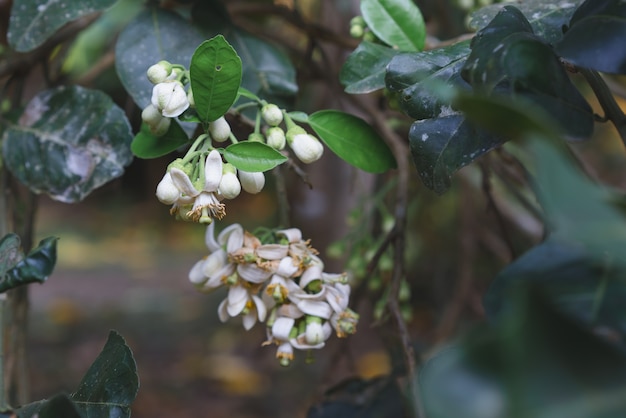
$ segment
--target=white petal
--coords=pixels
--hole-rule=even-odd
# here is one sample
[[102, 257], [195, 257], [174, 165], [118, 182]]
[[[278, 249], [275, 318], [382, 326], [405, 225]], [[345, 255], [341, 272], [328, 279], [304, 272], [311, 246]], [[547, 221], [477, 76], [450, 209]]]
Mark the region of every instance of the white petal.
[[257, 256], [267, 260], [278, 260], [283, 258], [287, 256], [288, 252], [288, 245], [272, 244], [260, 245], [262, 246], [257, 247], [255, 251]]
[[342, 292], [335, 288], [328, 286], [326, 290], [326, 299], [329, 304], [334, 312], [339, 313], [344, 311], [348, 307], [349, 298], [345, 296]]
[[269, 279], [272, 274], [272, 271], [267, 271], [261, 268], [254, 264], [239, 264], [237, 267], [237, 271], [240, 276], [245, 280], [252, 283], [262, 283]]
[[267, 308], [262, 299], [257, 296], [253, 295], [252, 299], [256, 307], [256, 311], [259, 321], [264, 322], [267, 314]]
[[305, 340], [308, 344], [315, 345], [325, 341], [324, 336], [322, 324], [318, 322], [315, 322], [307, 324], [305, 334]]
[[172, 204], [177, 201], [180, 197], [181, 193], [174, 183], [172, 179], [171, 174], [167, 172], [157, 186], [156, 192], [156, 196], [159, 201], [165, 204]]
[[205, 260], [203, 259], [194, 264], [192, 268], [189, 273], [189, 278], [190, 282], [196, 286], [199, 286], [205, 283], [209, 279], [203, 272], [203, 268]]
[[289, 303], [288, 304], [284, 304], [280, 306], [277, 310], [277, 314], [282, 317], [294, 318], [295, 319], [300, 318], [305, 315], [304, 314], [300, 309], [298, 309], [296, 305]]
[[200, 193], [193, 185], [188, 175], [180, 169], [174, 167], [169, 170], [174, 183], [179, 190], [186, 195], [194, 197], [198, 196]]
[[325, 343], [326, 342], [321, 342], [321, 343], [313, 345], [305, 343], [305, 339], [304, 334], [300, 334], [297, 338], [293, 338], [289, 340], [290, 344], [295, 348], [301, 350], [320, 349], [324, 347]]
[[277, 269], [276, 273], [282, 276], [287, 278], [291, 276], [298, 271], [298, 266], [295, 265], [294, 260], [290, 257], [285, 257], [281, 259], [281, 260]]
[[215, 222], [211, 222], [208, 226], [205, 235], [205, 241], [206, 245], [211, 252], [213, 252], [219, 249], [220, 245], [218, 243], [215, 239]]
[[242, 321], [243, 325], [246, 330], [250, 330], [255, 324], [257, 320], [257, 317], [256, 312], [252, 311], [242, 317]]
[[229, 299], [224, 299], [220, 304], [218, 307], [218, 316], [221, 322], [226, 322], [229, 318], [230, 317], [228, 313], [226, 308], [227, 306], [227, 300]]
[[247, 290], [240, 286], [233, 286], [229, 288], [228, 299], [228, 303], [227, 310], [228, 314], [232, 317], [239, 315], [245, 307], [248, 300], [248, 294]]
[[226, 245], [226, 252], [230, 254], [241, 248], [243, 246], [244, 236], [244, 232], [243, 227], [239, 224], [232, 224], [224, 229], [218, 236], [218, 242], [220, 246]]
[[287, 238], [290, 243], [293, 243], [298, 242], [302, 240], [302, 234], [300, 230], [296, 228], [288, 228], [290, 229], [286, 229], [277, 231], [277, 235], [283, 235]]
[[275, 321], [272, 327], [272, 336], [276, 339], [283, 341], [289, 340], [289, 335], [294, 325], [295, 321], [293, 318], [279, 317]]
[[223, 166], [222, 159], [220, 153], [216, 150], [212, 150], [207, 157], [205, 163], [205, 178], [204, 191], [209, 192], [216, 192], [219, 186], [222, 176], [222, 170]]
[[235, 265], [228, 263], [230, 264], [225, 264], [222, 268], [214, 272], [209, 276], [209, 280], [205, 284], [203, 290], [210, 291], [222, 286], [224, 284], [222, 279], [231, 275], [235, 272]]
[[315, 280], [322, 280], [322, 269], [318, 264], [313, 264], [308, 267], [303, 273], [300, 280], [300, 286], [304, 289], [310, 283]]
[[227, 264], [227, 256], [224, 250], [219, 249], [208, 256], [205, 260], [203, 268], [203, 273], [207, 278], [211, 276], [215, 273], [222, 269]]
[[333, 312], [331, 308], [327, 302], [308, 300], [302, 300], [297, 304], [298, 308], [308, 315], [317, 316], [324, 319], [329, 319]]

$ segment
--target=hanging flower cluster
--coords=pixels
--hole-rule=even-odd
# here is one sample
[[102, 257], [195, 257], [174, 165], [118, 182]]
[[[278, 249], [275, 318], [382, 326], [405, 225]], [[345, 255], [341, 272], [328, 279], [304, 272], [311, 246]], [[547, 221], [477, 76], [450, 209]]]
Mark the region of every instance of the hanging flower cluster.
[[309, 350], [322, 348], [334, 329], [337, 337], [344, 337], [355, 332], [359, 315], [348, 308], [350, 289], [345, 274], [331, 274], [323, 272], [324, 266], [315, 249], [302, 239], [300, 230], [293, 228], [279, 231], [268, 235], [270, 242], [263, 242], [254, 235], [246, 231], [238, 224], [231, 225], [223, 230], [215, 240], [213, 223], [207, 228], [206, 241], [210, 254], [195, 264], [188, 275], [190, 280], [200, 292], [210, 292], [223, 287], [228, 288], [228, 294], [218, 307], [219, 318], [223, 322], [232, 317], [241, 317], [245, 330], [251, 329], [257, 322], [265, 322], [267, 330], [267, 339], [264, 345], [276, 344], [278, 348], [276, 355], [282, 365], [288, 365], [294, 357], [294, 349]]

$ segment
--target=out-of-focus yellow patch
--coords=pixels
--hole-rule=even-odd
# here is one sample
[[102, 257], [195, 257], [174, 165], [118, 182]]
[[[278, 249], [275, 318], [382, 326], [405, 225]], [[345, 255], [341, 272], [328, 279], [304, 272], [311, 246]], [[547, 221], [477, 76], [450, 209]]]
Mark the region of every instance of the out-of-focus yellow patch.
[[70, 325], [79, 322], [83, 319], [83, 312], [75, 302], [67, 299], [55, 299], [49, 309], [49, 318], [53, 323], [61, 325]]
[[263, 393], [268, 386], [267, 378], [253, 370], [244, 359], [235, 356], [219, 354], [221, 355], [213, 355], [207, 358], [204, 364], [204, 370], [207, 377], [220, 381], [225, 391], [237, 395], [257, 395]]
[[391, 363], [388, 354], [384, 351], [372, 351], [358, 357], [356, 364], [358, 374], [364, 379], [368, 379], [383, 375], [388, 375], [391, 371]]

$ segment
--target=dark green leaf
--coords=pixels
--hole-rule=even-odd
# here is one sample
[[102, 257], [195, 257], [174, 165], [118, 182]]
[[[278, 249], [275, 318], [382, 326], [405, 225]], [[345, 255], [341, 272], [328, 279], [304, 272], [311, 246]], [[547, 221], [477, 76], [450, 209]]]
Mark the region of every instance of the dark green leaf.
[[135, 156], [145, 159], [156, 158], [167, 154], [188, 143], [188, 138], [185, 132], [175, 120], [172, 120], [169, 129], [163, 136], [157, 137], [152, 134], [149, 128], [146, 124], [142, 124], [140, 132], [134, 138], [131, 144], [131, 150]]
[[14, 267], [18, 262], [22, 258], [23, 254], [20, 247], [21, 243], [19, 236], [13, 233], [11, 233], [4, 236], [0, 241], [0, 278], [4, 277], [7, 271]]
[[541, 109], [556, 121], [561, 131], [571, 139], [587, 139], [593, 131], [593, 114], [590, 106], [572, 83], [550, 46], [544, 43], [531, 33], [532, 30], [519, 10], [511, 6], [507, 6], [498, 14], [490, 24], [479, 32], [472, 42], [472, 51], [463, 68], [463, 76], [476, 89], [483, 92], [511, 96], [516, 99], [520, 97], [531, 101], [533, 106]]
[[307, 418], [373, 418], [388, 417], [401, 418], [409, 416], [405, 398], [394, 377], [379, 377], [371, 380], [352, 379], [342, 382], [325, 393], [322, 401], [310, 408], [307, 414]]
[[321, 110], [309, 116], [308, 122], [319, 137], [335, 154], [350, 164], [365, 171], [376, 173], [382, 173], [396, 166], [395, 160], [390, 150], [382, 139], [371, 126], [361, 119], [355, 116], [335, 110]]
[[87, 416], [80, 413], [77, 407], [67, 395], [57, 395], [46, 401], [39, 411], [38, 418], [82, 418]]
[[244, 141], [229, 146], [224, 150], [223, 154], [226, 161], [232, 164], [238, 169], [249, 172], [263, 172], [271, 169], [287, 161], [287, 158], [279, 152], [264, 143], [252, 141]]
[[[563, 27], [567, 25], [571, 17], [582, 0], [572, 0], [556, 2], [541, 0], [525, 0], [522, 2], [516, 2], [515, 5], [526, 17], [533, 29], [534, 33], [542, 38], [549, 43], [554, 43], [560, 39], [563, 35]], [[498, 3], [482, 8], [471, 14], [470, 28], [477, 31], [488, 25], [491, 21], [506, 5], [506, 3]]]
[[5, 131], [3, 139], [3, 156], [8, 168], [18, 179], [36, 193], [46, 192], [54, 199], [65, 202], [77, 202], [86, 197], [90, 192], [111, 180], [122, 175], [125, 167], [131, 162], [130, 144], [132, 137], [130, 125], [122, 109], [115, 105], [109, 97], [102, 92], [72, 86], [43, 91], [33, 98], [24, 111], [18, 126], [12, 126]]
[[426, 33], [424, 20], [419, 9], [412, 0], [361, 0], [361, 12], [365, 21], [372, 32], [380, 39], [393, 48], [404, 51], [421, 51], [424, 47], [425, 37]]
[[223, 36], [219, 35], [199, 45], [191, 59], [190, 71], [191, 85], [197, 112], [200, 119], [206, 122], [214, 121], [226, 113], [237, 97], [242, 78], [242, 65], [241, 60], [235, 51]]
[[573, 17], [568, 30], [556, 46], [557, 53], [566, 60], [575, 65], [608, 73], [626, 74], [626, 48], [624, 48], [624, 40], [626, 36], [626, 3], [619, 0], [595, 0], [585, 2], [576, 12]]
[[12, 268], [7, 271], [6, 275], [0, 278], [0, 292], [4, 292], [15, 287], [35, 282], [43, 283], [52, 272], [55, 266], [57, 258], [57, 244], [58, 238], [54, 237], [48, 237], [40, 242], [38, 246], [30, 252], [25, 258], [20, 261]]
[[10, 46], [17, 51], [22, 52], [30, 51], [40, 45], [65, 24], [88, 14], [105, 9], [114, 4], [116, 0], [76, 0], [70, 3], [62, 0], [20, 0], [13, 3], [7, 36]]
[[340, 81], [345, 87], [346, 92], [352, 94], [362, 94], [385, 88], [385, 79], [386, 67], [394, 56], [398, 55], [398, 51], [384, 46], [364, 41], [349, 55], [340, 72]]
[[179, 15], [160, 9], [151, 9], [142, 13], [120, 33], [115, 47], [116, 59], [116, 70], [122, 83], [137, 105], [141, 108], [145, 108], [151, 101], [153, 85], [147, 78], [146, 72], [149, 67], [161, 60], [188, 66], [191, 58], [197, 46], [206, 39], [197, 29]]
[[415, 122], [411, 127], [409, 134], [410, 148], [412, 157], [421, 179], [426, 186], [437, 193], [443, 193], [449, 188], [451, 175], [456, 171], [503, 142], [502, 137], [492, 135], [483, 130], [477, 129], [473, 126], [460, 114], [446, 116]]
[[555, 418], [613, 418], [621, 416], [626, 407], [626, 359], [621, 351], [566, 317], [549, 304], [541, 294], [518, 285], [513, 293], [516, 302], [511, 311], [493, 326], [476, 330], [461, 341], [458, 348], [444, 350], [426, 363], [420, 371], [419, 378], [423, 402], [428, 418], [482, 418], [486, 417]]
[[610, 254], [602, 258], [587, 251], [582, 247], [573, 243], [567, 244], [554, 239], [550, 239], [528, 251], [499, 273], [484, 296], [484, 305], [489, 318], [496, 319], [511, 309], [509, 298], [510, 294], [523, 283], [532, 283], [540, 288], [561, 311], [591, 326], [600, 326], [624, 336], [626, 332], [626, 308], [623, 302], [626, 297], [626, 268], [623, 264], [612, 262]]
[[137, 394], [139, 383], [135, 361], [131, 351], [121, 336], [116, 331], [111, 331], [103, 349], [83, 378], [77, 390], [70, 397], [85, 417], [117, 417], [121, 418], [130, 417], [130, 406]]

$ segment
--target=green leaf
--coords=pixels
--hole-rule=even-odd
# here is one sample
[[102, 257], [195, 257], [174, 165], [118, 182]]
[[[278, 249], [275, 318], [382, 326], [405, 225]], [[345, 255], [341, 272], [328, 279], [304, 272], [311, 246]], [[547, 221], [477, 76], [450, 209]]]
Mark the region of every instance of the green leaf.
[[406, 51], [421, 51], [424, 47], [425, 37], [426, 33], [424, 20], [419, 9], [412, 0], [361, 0], [361, 12], [365, 21], [374, 34], [380, 39], [395, 49]]
[[538, 417], [545, 418], [611, 418], [621, 416], [626, 408], [626, 358], [621, 350], [588, 331], [558, 311], [537, 291], [519, 285], [513, 294], [516, 302], [510, 312], [493, 326], [477, 329], [461, 340], [457, 347], [445, 349], [428, 361], [419, 372], [419, 385], [426, 415], [430, 418]]
[[[525, 0], [522, 2], [516, 2], [515, 5], [524, 15], [532, 27], [534, 33], [549, 43], [556, 43], [563, 35], [563, 27], [566, 26], [579, 5], [584, 0], [570, 0], [557, 3], [543, 0]], [[484, 7], [472, 13], [469, 25], [471, 29], [477, 31], [488, 25], [492, 20], [506, 5], [506, 3], [500, 3]]]
[[626, 74], [626, 50], [623, 45], [626, 37], [626, 3], [619, 0], [595, 0], [585, 2], [575, 13], [570, 23], [570, 27], [556, 46], [557, 53], [567, 61], [578, 66], [608, 73]]
[[416, 167], [422, 181], [428, 188], [440, 194], [446, 191], [450, 186], [450, 177], [456, 171], [505, 141], [501, 136], [495, 136], [477, 128], [471, 124], [460, 114], [446, 116], [415, 122], [409, 132], [410, 150]]
[[70, 397], [85, 417], [130, 417], [130, 406], [137, 394], [139, 383], [135, 361], [131, 351], [121, 336], [116, 331], [111, 331], [103, 349], [83, 378], [77, 390]]
[[463, 68], [463, 76], [475, 89], [487, 94], [491, 93], [510, 96], [516, 101], [521, 97], [532, 102], [533, 107], [540, 108], [557, 122], [561, 131], [571, 139], [583, 139], [591, 136], [594, 122], [592, 109], [571, 81], [551, 47], [532, 34], [532, 30], [522, 13], [512, 6], [507, 6], [496, 16], [490, 24], [479, 32], [472, 42], [472, 51]]
[[144, 108], [151, 103], [153, 84], [147, 79], [146, 72], [149, 67], [161, 60], [183, 65], [187, 67], [195, 50], [206, 38], [192, 25], [178, 14], [156, 8], [147, 10], [136, 17], [119, 35], [115, 48], [116, 62], [115, 60], [116, 70], [123, 85], [138, 106]]
[[289, 117], [293, 120], [300, 123], [308, 123], [308, 120], [309, 116], [305, 112], [297, 111], [291, 111], [293, 112], [288, 112]]
[[49, 399], [35, 402], [22, 406], [15, 411], [17, 414], [18, 418], [30, 418], [34, 416], [37, 418], [56, 418], [60, 417], [67, 418], [85, 418], [78, 408], [66, 394], [58, 394]]
[[64, 202], [76, 202], [82, 200], [95, 189], [123, 174], [124, 169], [131, 161], [130, 143], [132, 139], [131, 129], [124, 112], [104, 93], [75, 86], [45, 90], [33, 98], [25, 109], [17, 126], [11, 126], [4, 132], [2, 149], [6, 166], [18, 179], [36, 193], [45, 192], [54, 199]]
[[223, 153], [225, 160], [234, 165], [237, 169], [249, 172], [263, 172], [271, 169], [287, 161], [286, 157], [271, 147], [261, 142], [245, 141], [228, 146]]
[[396, 167], [396, 162], [391, 152], [383, 140], [369, 124], [355, 116], [335, 110], [323, 110], [314, 113], [308, 117], [308, 122], [319, 137], [335, 154], [350, 164], [365, 171], [375, 173], [381, 173]]
[[163, 136], [157, 137], [152, 134], [149, 128], [146, 124], [142, 124], [140, 132], [134, 138], [131, 144], [131, 150], [136, 157], [146, 159], [156, 158], [167, 154], [188, 143], [189, 140], [185, 132], [175, 120], [172, 120], [169, 129]]
[[427, 119], [450, 113], [450, 102], [433, 90], [432, 86], [443, 84], [460, 89], [470, 89], [469, 85], [461, 78], [460, 73], [466, 58], [470, 51], [468, 40], [460, 43], [447, 47], [425, 52], [401, 54], [393, 58], [388, 65], [385, 80], [387, 88], [394, 92], [399, 93], [398, 101], [402, 110], [411, 117], [417, 119]]
[[385, 88], [385, 80], [386, 68], [393, 57], [399, 54], [399, 51], [380, 45], [365, 41], [362, 41], [359, 45], [348, 57], [340, 72], [340, 81], [345, 87], [346, 92], [352, 94], [362, 94]]
[[190, 67], [191, 86], [199, 118], [206, 122], [214, 121], [226, 113], [237, 97], [242, 78], [242, 65], [241, 60], [235, 51], [223, 36], [219, 35], [209, 40], [204, 42], [197, 48], [192, 57]]
[[57, 244], [58, 238], [54, 237], [49, 237], [42, 240], [36, 248], [29, 252], [27, 256], [6, 272], [6, 275], [0, 278], [0, 293], [19, 286], [35, 282], [43, 283], [52, 272], [56, 264], [57, 256]]
[[106, 9], [114, 4], [116, 0], [76, 0], [71, 3], [61, 0], [21, 0], [13, 2], [7, 37], [10, 46], [17, 51], [22, 52], [30, 51], [40, 45], [65, 24], [88, 14]]
[[7, 271], [14, 267], [18, 262], [22, 258], [23, 254], [20, 247], [21, 243], [19, 236], [13, 233], [9, 233], [0, 239], [0, 278], [2, 278], [6, 275]]

